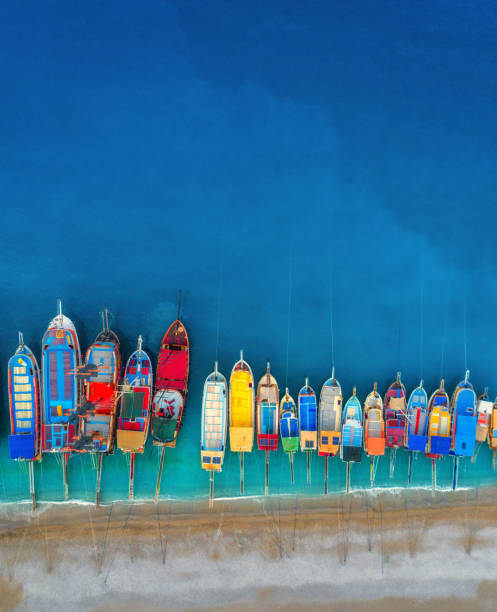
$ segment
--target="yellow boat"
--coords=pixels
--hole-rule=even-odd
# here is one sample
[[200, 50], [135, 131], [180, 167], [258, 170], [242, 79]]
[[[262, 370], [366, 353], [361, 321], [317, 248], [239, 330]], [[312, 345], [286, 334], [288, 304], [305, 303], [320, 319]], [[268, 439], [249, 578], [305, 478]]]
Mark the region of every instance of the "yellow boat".
[[488, 434], [488, 442], [490, 447], [494, 452], [497, 448], [497, 397], [496, 401], [493, 405], [492, 411], [490, 417], [489, 429]]
[[426, 456], [434, 459], [449, 454], [450, 448], [450, 440], [451, 420], [449, 399], [444, 387], [444, 381], [442, 378], [440, 386], [432, 395], [429, 402], [429, 417], [428, 440]]
[[243, 352], [242, 350], [240, 359], [233, 368], [230, 379], [230, 401], [229, 426], [230, 448], [232, 452], [251, 452], [253, 447], [254, 431], [254, 379], [250, 366], [243, 360]]
[[340, 449], [342, 422], [342, 395], [341, 386], [334, 376], [334, 367], [331, 376], [323, 385], [320, 396], [318, 428], [318, 454], [325, 457], [334, 456], [338, 453]]

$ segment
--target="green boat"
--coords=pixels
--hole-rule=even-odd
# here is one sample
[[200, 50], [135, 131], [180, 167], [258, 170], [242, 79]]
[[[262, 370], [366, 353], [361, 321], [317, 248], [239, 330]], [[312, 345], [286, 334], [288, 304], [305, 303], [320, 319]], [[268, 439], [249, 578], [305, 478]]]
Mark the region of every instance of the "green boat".
[[288, 387], [280, 403], [280, 432], [283, 448], [286, 453], [292, 453], [298, 451], [299, 445], [299, 431], [296, 405], [294, 399], [288, 394]]

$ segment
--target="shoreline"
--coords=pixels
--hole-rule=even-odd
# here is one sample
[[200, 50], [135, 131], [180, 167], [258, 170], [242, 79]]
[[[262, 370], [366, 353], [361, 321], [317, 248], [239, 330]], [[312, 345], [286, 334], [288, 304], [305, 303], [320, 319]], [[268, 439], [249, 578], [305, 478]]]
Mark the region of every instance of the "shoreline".
[[361, 609], [368, 600], [376, 611], [382, 602], [394, 610], [401, 594], [403, 603], [419, 601], [422, 609], [447, 609], [456, 610], [449, 597], [481, 597], [482, 588], [488, 600], [497, 601], [492, 568], [497, 559], [492, 547], [497, 535], [496, 486], [468, 491], [387, 493], [374, 496], [354, 493], [343, 496], [217, 500], [211, 512], [207, 502], [162, 501], [158, 503], [114, 503], [104, 507], [66, 503], [44, 507], [36, 514], [0, 507], [0, 596], [13, 598], [27, 610], [48, 609], [57, 601], [50, 589], [61, 588], [61, 576], [67, 577], [75, 592], [67, 593], [73, 606], [87, 610], [116, 609], [248, 610], [255, 605], [261, 609], [302, 609], [312, 603], [316, 609], [330, 609], [329, 601], [341, 602], [337, 609]]

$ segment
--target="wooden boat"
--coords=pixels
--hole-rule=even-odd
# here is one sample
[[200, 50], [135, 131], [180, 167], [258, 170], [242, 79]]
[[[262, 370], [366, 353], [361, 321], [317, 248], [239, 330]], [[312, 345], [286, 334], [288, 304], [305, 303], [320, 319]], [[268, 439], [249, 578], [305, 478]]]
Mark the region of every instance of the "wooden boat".
[[426, 456], [433, 459], [436, 459], [449, 454], [451, 441], [450, 437], [451, 429], [451, 420], [449, 399], [444, 387], [444, 381], [442, 378], [440, 386], [430, 397], [428, 410], [429, 414], [428, 439], [426, 450]]
[[297, 416], [297, 410], [295, 402], [291, 396], [290, 396], [287, 388], [284, 395], [281, 400], [280, 405], [280, 431], [283, 450], [287, 453], [292, 453], [297, 451], [299, 447], [299, 426]]
[[33, 510], [36, 508], [34, 483], [33, 460], [41, 460], [40, 429], [40, 376], [39, 367], [35, 356], [28, 346], [24, 344], [23, 335], [19, 331], [19, 345], [13, 356], [8, 361], [8, 381], [9, 407], [11, 426], [11, 433], [8, 439], [10, 456], [12, 460], [29, 462], [29, 476]]
[[150, 358], [142, 348], [142, 337], [138, 336], [138, 349], [129, 357], [126, 365], [121, 390], [121, 400], [120, 415], [117, 422], [116, 439], [116, 445], [124, 453], [130, 455], [130, 476], [129, 497], [133, 499], [134, 465], [135, 453], [143, 454], [150, 423], [150, 413], [153, 377], [152, 363]]
[[477, 443], [483, 443], [488, 441], [490, 421], [494, 404], [489, 399], [487, 388], [484, 393], [479, 396], [477, 404], [477, 418], [476, 439]]
[[270, 372], [270, 365], [268, 361], [267, 370], [260, 380], [257, 387], [256, 409], [257, 419], [257, 437], [258, 449], [266, 451], [277, 450], [278, 446], [278, 428], [279, 422], [278, 415], [279, 393], [277, 382]]
[[299, 447], [299, 428], [296, 405], [294, 400], [289, 394], [288, 388], [286, 388], [285, 393], [280, 402], [280, 433], [283, 450], [288, 454], [290, 463], [291, 475], [291, 482], [294, 483], [293, 453], [297, 451]]
[[492, 411], [490, 416], [489, 431], [488, 443], [490, 448], [493, 452], [493, 467], [495, 470], [496, 464], [497, 436], [497, 397], [493, 405]]
[[304, 386], [300, 389], [298, 397], [298, 418], [300, 442], [300, 450], [306, 452], [314, 452], [317, 448], [317, 405], [316, 394], [310, 385], [307, 377]]
[[475, 450], [477, 422], [476, 405], [476, 395], [472, 385], [469, 381], [469, 370], [467, 370], [463, 381], [459, 382], [452, 396], [451, 402], [452, 412], [452, 430], [451, 453], [457, 456], [472, 456]]
[[151, 433], [154, 444], [167, 447], [175, 447], [182, 421], [187, 391], [189, 371], [189, 339], [184, 325], [178, 318], [170, 326], [164, 335], [159, 353], [156, 377], [156, 390], [153, 401]]
[[356, 389], [354, 386], [353, 394], [346, 403], [343, 412], [342, 435], [342, 440], [340, 448], [340, 457], [345, 462], [361, 462], [363, 428], [362, 421], [362, 414], [361, 405], [356, 394]]
[[395, 449], [404, 446], [407, 415], [406, 408], [406, 393], [405, 388], [401, 380], [401, 374], [399, 372], [395, 381], [390, 385], [385, 396], [384, 402], [385, 420], [386, 446]]
[[97, 335], [94, 342], [88, 349], [85, 356], [85, 365], [79, 369], [78, 374], [83, 380], [83, 389], [84, 401], [78, 411], [78, 433], [74, 438], [72, 450], [79, 453], [87, 452], [101, 454], [109, 454], [113, 451], [114, 447], [118, 400], [118, 385], [120, 376], [121, 364], [120, 344], [116, 334], [109, 328], [108, 313], [106, 308], [102, 314], [103, 323], [102, 330]]
[[214, 371], [206, 378], [203, 391], [201, 421], [201, 467], [210, 472], [214, 471], [221, 472], [226, 445], [228, 407], [227, 380], [218, 370], [216, 362]]
[[375, 381], [373, 390], [368, 395], [364, 404], [364, 448], [367, 455], [371, 458], [385, 455], [385, 432], [383, 414], [383, 402], [381, 397], [377, 390], [377, 384]]
[[230, 400], [229, 427], [230, 451], [240, 453], [240, 490], [242, 494], [244, 490], [244, 453], [252, 451], [254, 435], [254, 380], [251, 368], [243, 357], [243, 351], [240, 352], [240, 360], [236, 362], [232, 370], [230, 380]]
[[8, 439], [10, 456], [11, 460], [32, 461], [40, 457], [40, 378], [39, 367], [35, 356], [28, 346], [24, 344], [22, 333], [19, 333], [19, 345], [13, 356], [8, 361], [8, 380], [9, 404], [11, 427], [11, 434]]
[[409, 451], [420, 452], [425, 452], [428, 441], [428, 397], [423, 385], [423, 381], [421, 381], [418, 387], [413, 390], [410, 396], [407, 407], [407, 412], [408, 418], [407, 425], [406, 446]]
[[335, 456], [340, 450], [342, 426], [342, 391], [339, 383], [334, 376], [334, 367], [331, 376], [324, 384], [321, 390], [319, 404], [318, 427], [318, 455], [327, 457], [330, 456]]
[[[42, 452], [59, 452], [66, 453], [71, 451], [77, 424], [76, 411], [78, 407], [80, 386], [75, 372], [80, 365], [81, 358], [79, 341], [74, 325], [69, 318], [62, 314], [62, 305], [59, 299], [57, 316], [51, 320], [42, 340], [42, 444]], [[67, 453], [64, 458], [64, 467], [67, 461]]]

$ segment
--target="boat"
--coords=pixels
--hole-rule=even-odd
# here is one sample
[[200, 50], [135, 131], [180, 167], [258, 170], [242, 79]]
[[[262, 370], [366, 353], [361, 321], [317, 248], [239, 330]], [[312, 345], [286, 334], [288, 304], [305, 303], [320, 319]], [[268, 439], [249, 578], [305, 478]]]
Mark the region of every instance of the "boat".
[[495, 399], [490, 417], [489, 429], [489, 433], [488, 440], [489, 446], [493, 453], [493, 467], [495, 470], [496, 464], [497, 436], [497, 398]]
[[159, 353], [156, 375], [156, 391], [153, 399], [151, 433], [154, 445], [169, 447], [175, 447], [183, 416], [187, 391], [189, 372], [189, 341], [186, 329], [178, 317], [170, 326], [163, 337]]
[[279, 392], [277, 382], [270, 372], [270, 365], [268, 361], [267, 370], [260, 380], [257, 387], [256, 407], [257, 425], [257, 439], [258, 449], [266, 451], [277, 450], [278, 446], [278, 427], [279, 423], [278, 416]]
[[218, 370], [218, 363], [216, 360], [214, 370], [205, 380], [202, 399], [201, 428], [201, 467], [210, 473], [210, 505], [212, 509], [214, 486], [214, 472], [221, 472], [225, 453], [227, 432], [228, 406], [228, 392], [226, 379]]
[[377, 390], [377, 384], [375, 381], [373, 390], [368, 395], [364, 403], [364, 449], [367, 455], [372, 458], [385, 455], [385, 432], [383, 414], [383, 400]]
[[395, 449], [404, 446], [406, 422], [406, 393], [405, 388], [401, 380], [401, 375], [398, 371], [396, 380], [390, 385], [385, 396], [384, 402], [385, 420], [386, 446]]
[[23, 334], [19, 331], [19, 345], [13, 356], [8, 361], [8, 381], [9, 407], [11, 426], [11, 433], [8, 438], [10, 458], [17, 461], [29, 461], [29, 477], [33, 511], [36, 507], [34, 483], [33, 461], [41, 459], [40, 428], [40, 376], [39, 367], [35, 356], [28, 346], [24, 344]]
[[318, 455], [326, 457], [332, 457], [339, 453], [341, 441], [342, 423], [342, 391], [339, 383], [334, 376], [334, 367], [331, 378], [327, 379], [322, 388], [320, 395], [318, 421]]
[[268, 361], [267, 366], [267, 370], [260, 380], [257, 387], [256, 406], [257, 439], [258, 449], [265, 451], [265, 495], [268, 495], [269, 463], [269, 451], [277, 451], [278, 447], [279, 416], [278, 412], [279, 398], [279, 391], [277, 383], [275, 379], [270, 372], [270, 365]]
[[121, 366], [120, 344], [116, 334], [109, 328], [108, 313], [106, 308], [102, 314], [103, 324], [93, 343], [88, 349], [85, 356], [85, 365], [77, 371], [79, 376], [83, 381], [83, 389], [84, 401], [78, 411], [78, 433], [74, 438], [72, 450], [79, 453], [85, 452], [103, 454], [110, 454], [114, 450], [115, 433], [117, 417], [118, 393], [118, 388]]
[[346, 403], [343, 412], [342, 436], [342, 440], [340, 448], [340, 457], [345, 462], [361, 462], [363, 428], [362, 421], [362, 414], [361, 405], [356, 393], [356, 389], [354, 386], [353, 394]]
[[309, 385], [309, 381], [306, 377], [304, 386], [300, 389], [298, 397], [298, 416], [300, 444], [301, 451], [305, 452], [307, 457], [307, 482], [309, 485], [311, 481], [310, 472], [310, 457], [311, 453], [317, 450], [318, 443], [317, 420], [317, 404], [316, 395], [313, 389]]
[[76, 370], [80, 366], [81, 358], [79, 341], [74, 325], [70, 319], [62, 314], [62, 305], [59, 299], [58, 304], [58, 315], [51, 320], [42, 340], [42, 452], [70, 452], [77, 423], [74, 422], [79, 399], [79, 382], [76, 376]]
[[425, 452], [428, 441], [428, 397], [423, 385], [423, 381], [421, 381], [418, 387], [413, 390], [410, 396], [407, 407], [407, 413], [408, 417], [407, 421], [406, 446], [409, 451], [420, 452]]
[[142, 347], [142, 338], [141, 334], [138, 338], [138, 346], [127, 361], [121, 388], [120, 414], [117, 422], [116, 437], [116, 445], [124, 453], [130, 455], [130, 476], [129, 497], [133, 500], [134, 464], [135, 453], [143, 454], [149, 428], [153, 373], [151, 359]]
[[313, 389], [309, 385], [309, 381], [306, 377], [304, 386], [300, 389], [298, 397], [298, 417], [300, 444], [301, 451], [306, 452], [312, 452], [317, 450], [317, 404], [316, 395]]
[[494, 404], [489, 400], [488, 391], [486, 388], [483, 393], [478, 397], [477, 406], [477, 418], [476, 439], [477, 443], [483, 443], [488, 441], [490, 421]]
[[444, 387], [444, 380], [442, 379], [439, 388], [431, 395], [428, 406], [428, 438], [426, 450], [426, 456], [433, 459], [436, 459], [449, 454], [450, 448], [451, 419], [449, 399]]
[[254, 435], [254, 380], [251, 368], [245, 360], [241, 351], [239, 361], [235, 363], [230, 376], [230, 397], [229, 428], [230, 448], [231, 452], [240, 452], [240, 492], [243, 493], [244, 489], [244, 453], [252, 451]]
[[8, 361], [8, 380], [9, 406], [11, 425], [11, 433], [8, 438], [10, 456], [11, 460], [31, 461], [40, 458], [40, 376], [39, 367], [35, 356], [28, 346], [24, 344], [23, 335], [19, 331], [19, 345], [13, 356]]
[[291, 482], [294, 483], [293, 458], [293, 453], [299, 450], [299, 425], [297, 415], [297, 408], [294, 400], [289, 394], [288, 388], [286, 388], [285, 393], [280, 402], [280, 433], [283, 450], [289, 455], [290, 466], [291, 470]]
[[214, 371], [206, 378], [203, 389], [201, 421], [201, 467], [206, 470], [220, 472], [222, 468], [226, 445], [228, 406], [227, 380], [218, 370], [216, 362]]
[[452, 418], [452, 432], [451, 453], [457, 456], [472, 456], [475, 450], [477, 422], [476, 405], [476, 395], [472, 385], [469, 381], [469, 370], [467, 370], [463, 381], [459, 382], [451, 398]]

